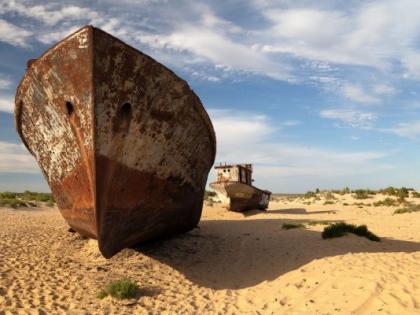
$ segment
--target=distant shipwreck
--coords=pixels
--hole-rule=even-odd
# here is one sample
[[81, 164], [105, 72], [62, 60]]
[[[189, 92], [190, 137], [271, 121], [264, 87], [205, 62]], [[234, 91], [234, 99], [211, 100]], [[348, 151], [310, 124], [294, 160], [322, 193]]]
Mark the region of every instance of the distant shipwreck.
[[253, 186], [252, 172], [253, 172], [252, 164], [239, 164], [235, 165], [221, 164], [215, 167], [217, 174], [216, 181], [210, 184], [210, 187], [216, 192], [217, 196], [224, 206], [230, 210], [240, 212], [252, 209], [256, 209], [265, 210], [268, 206], [271, 194], [271, 192], [267, 190], [262, 190]]
[[39, 59], [28, 61], [28, 69], [17, 90], [15, 104], [15, 122], [17, 130], [25, 145], [36, 159], [48, 182], [61, 213], [69, 225], [80, 234], [97, 239], [99, 248], [107, 259], [122, 249], [140, 242], [170, 234], [188, 231], [196, 226], [200, 219], [207, 176], [215, 158], [216, 142], [212, 124], [199, 99], [185, 82], [164, 66], [151, 58], [114, 37], [92, 26], [86, 26], [66, 38], [48, 50]]

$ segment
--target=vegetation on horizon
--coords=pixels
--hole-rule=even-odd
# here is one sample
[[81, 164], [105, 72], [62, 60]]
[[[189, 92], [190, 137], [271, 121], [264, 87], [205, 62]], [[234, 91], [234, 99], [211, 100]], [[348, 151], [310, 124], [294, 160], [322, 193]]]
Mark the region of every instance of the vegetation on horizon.
[[41, 193], [26, 191], [22, 193], [12, 192], [0, 192], [0, 206], [5, 206], [14, 208], [25, 207], [36, 207], [38, 202], [46, 203], [47, 207], [53, 207], [55, 202], [53, 197], [51, 193]]
[[139, 290], [138, 286], [127, 278], [124, 278], [108, 283], [102, 290], [98, 291], [96, 296], [98, 299], [102, 299], [108, 296], [121, 300], [122, 299], [127, 299], [134, 298]]
[[358, 226], [352, 224], [348, 224], [343, 222], [339, 222], [341, 223], [336, 223], [324, 228], [324, 230], [322, 233], [322, 239], [341, 237], [349, 233], [352, 233], [359, 236], [365, 237], [369, 240], [379, 242], [380, 238], [373, 233], [369, 231], [366, 225], [362, 225]]
[[216, 196], [216, 193], [213, 191], [211, 191], [205, 190], [204, 195], [204, 200], [206, 200], [210, 199], [215, 196]]

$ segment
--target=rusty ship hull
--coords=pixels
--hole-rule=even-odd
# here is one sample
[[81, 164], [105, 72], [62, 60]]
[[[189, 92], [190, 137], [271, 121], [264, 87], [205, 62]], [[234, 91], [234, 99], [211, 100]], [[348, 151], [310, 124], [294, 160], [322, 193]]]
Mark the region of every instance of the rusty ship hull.
[[248, 184], [234, 181], [225, 181], [223, 182], [215, 182], [210, 184], [210, 186], [215, 192], [218, 198], [221, 202], [226, 208], [231, 211], [242, 212], [254, 209], [265, 210], [268, 206], [271, 194], [271, 192], [264, 190], [258, 188]]
[[148, 240], [166, 235], [188, 231], [196, 226], [201, 216], [204, 190], [209, 170], [214, 162], [216, 150], [216, 140], [212, 124], [199, 99], [184, 81], [158, 62], [114, 37], [92, 26], [86, 26], [58, 43], [30, 64], [17, 90], [15, 102], [15, 124], [22, 141], [37, 161], [50, 187], [61, 213], [69, 225], [80, 234], [97, 239], [99, 248], [103, 255], [108, 258], [124, 248]]

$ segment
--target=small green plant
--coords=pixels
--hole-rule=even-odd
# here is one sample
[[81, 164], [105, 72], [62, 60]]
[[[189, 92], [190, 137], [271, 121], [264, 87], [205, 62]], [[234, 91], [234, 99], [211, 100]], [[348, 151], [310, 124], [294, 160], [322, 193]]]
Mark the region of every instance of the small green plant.
[[283, 223], [282, 228], [282, 229], [289, 230], [289, 229], [302, 228], [304, 227], [304, 225], [299, 223], [294, 223], [290, 222], [292, 223]]
[[311, 222], [306, 223], [311, 226], [318, 225], [329, 225], [335, 223], [331, 221], [309, 221]]
[[358, 226], [341, 222], [342, 223], [337, 223], [324, 228], [324, 230], [322, 233], [322, 237], [323, 239], [340, 237], [345, 235], [349, 233], [352, 233], [359, 236], [365, 237], [372, 241], [380, 241], [380, 238], [368, 230], [367, 225], [362, 225]]
[[343, 206], [349, 206], [349, 204], [347, 203], [343, 203]]
[[329, 201], [325, 201], [324, 204], [325, 205], [330, 205], [335, 204], [335, 202], [330, 200]]
[[407, 213], [416, 212], [420, 211], [420, 205], [410, 205], [404, 208], [401, 208], [394, 211], [394, 214], [400, 214]]
[[96, 295], [98, 299], [102, 299], [108, 296], [113, 297], [117, 299], [129, 299], [135, 297], [138, 290], [138, 286], [127, 278], [123, 278], [116, 281], [111, 282], [105, 286], [105, 288], [99, 291]]
[[54, 207], [54, 203], [55, 205], [54, 201], [50, 200], [48, 200], [46, 205], [49, 207]]

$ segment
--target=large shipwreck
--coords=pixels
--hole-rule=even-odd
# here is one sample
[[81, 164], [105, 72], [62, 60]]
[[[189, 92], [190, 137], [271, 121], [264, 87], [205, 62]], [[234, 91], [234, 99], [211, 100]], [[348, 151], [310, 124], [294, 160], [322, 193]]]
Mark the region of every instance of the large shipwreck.
[[225, 207], [232, 211], [242, 212], [247, 210], [256, 209], [265, 210], [268, 206], [271, 194], [271, 192], [267, 190], [262, 190], [252, 185], [253, 180], [252, 175], [253, 169], [251, 164], [239, 164], [235, 165], [229, 164], [219, 165], [215, 166], [217, 174], [216, 181], [210, 184], [210, 186], [215, 192], [218, 198]]
[[48, 182], [61, 213], [69, 225], [82, 235], [97, 239], [99, 248], [107, 259], [122, 249], [143, 241], [175, 233], [185, 232], [195, 227], [200, 220], [204, 193], [208, 173], [214, 162], [216, 147], [215, 133], [211, 122], [197, 95], [191, 90], [187, 83], [161, 64], [144, 54], [105, 32], [91, 26], [86, 26], [59, 42], [37, 59], [29, 62], [27, 71], [18, 87], [15, 102], [15, 124], [22, 141], [36, 159]]

